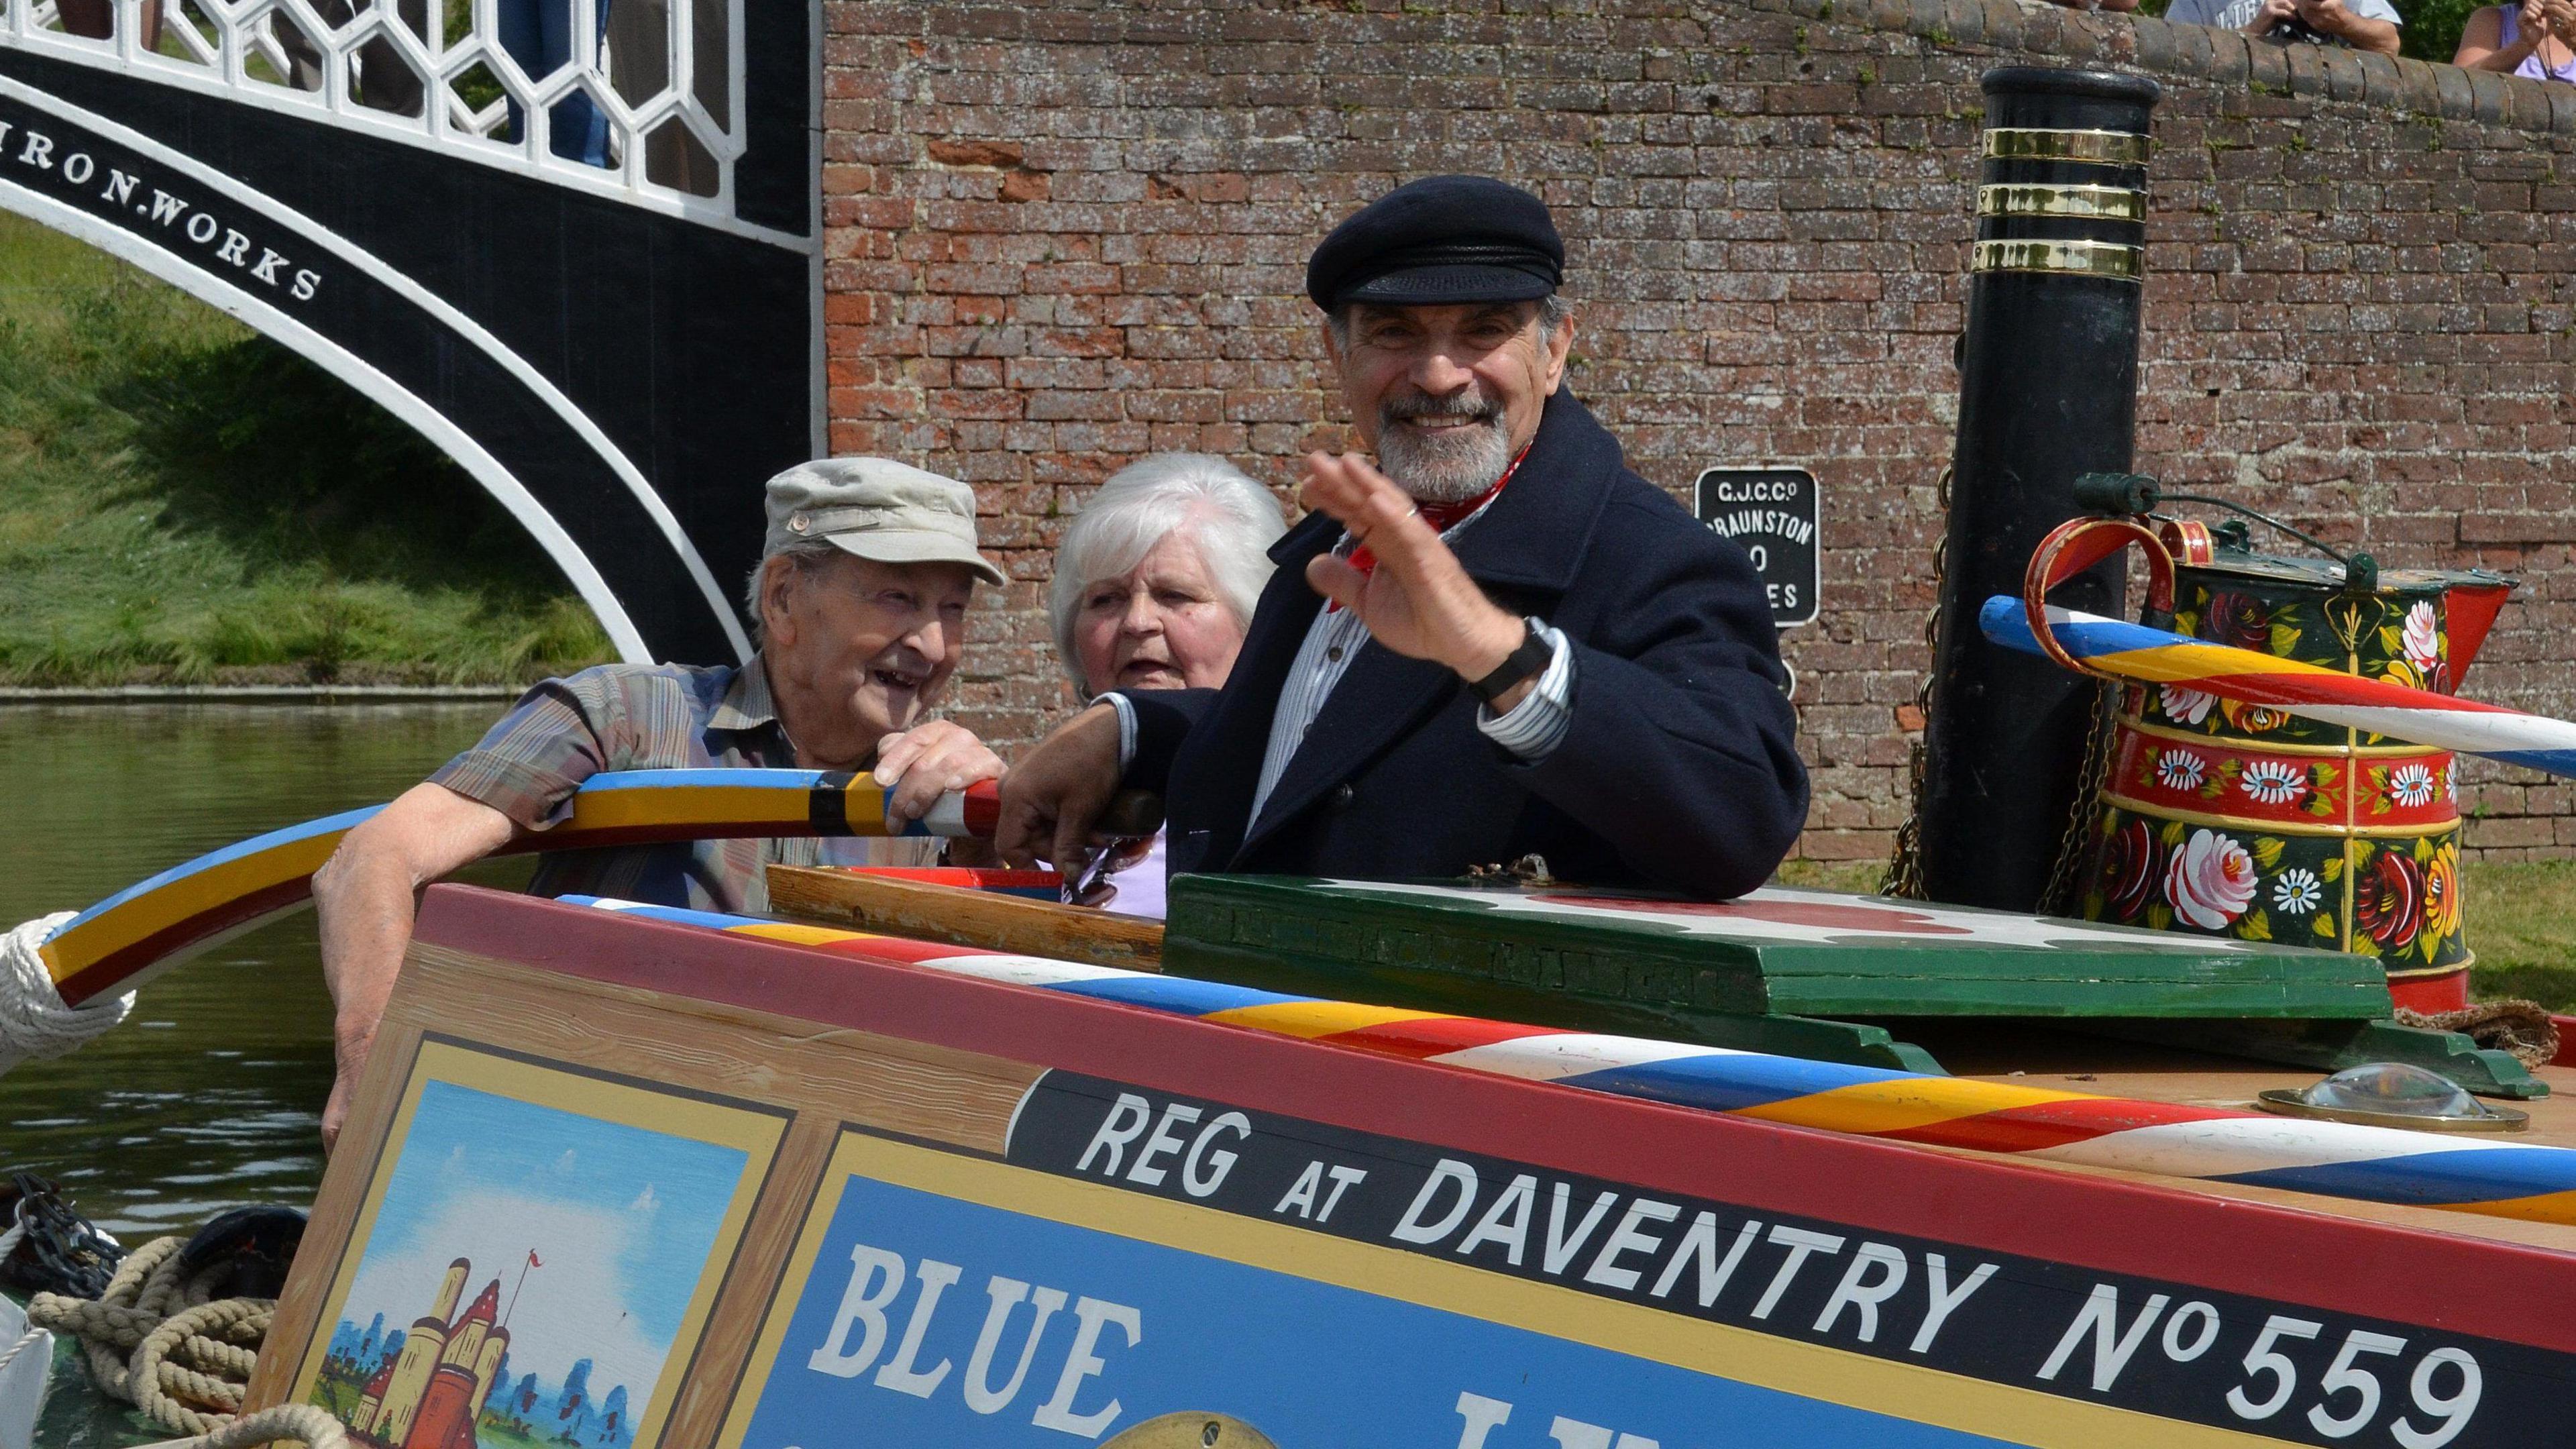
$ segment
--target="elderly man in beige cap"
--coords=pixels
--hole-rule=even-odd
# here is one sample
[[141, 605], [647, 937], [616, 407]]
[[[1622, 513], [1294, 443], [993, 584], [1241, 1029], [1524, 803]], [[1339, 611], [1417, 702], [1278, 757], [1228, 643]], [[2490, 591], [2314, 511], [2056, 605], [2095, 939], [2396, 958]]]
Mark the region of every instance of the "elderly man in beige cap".
[[[763, 644], [745, 666], [605, 665], [536, 686], [478, 743], [353, 830], [314, 881], [324, 968], [336, 1005], [337, 1078], [322, 1126], [332, 1141], [410, 937], [416, 891], [519, 837], [561, 821], [582, 781], [601, 771], [667, 768], [794, 768], [871, 771], [897, 817], [918, 819], [942, 793], [1002, 774], [1003, 763], [967, 729], [927, 716], [958, 665], [973, 584], [1006, 579], [977, 549], [973, 492], [964, 484], [884, 459], [827, 459], [789, 469], [767, 483], [768, 532], [746, 599]], [[544, 895], [583, 893], [729, 912], [763, 910], [767, 863], [933, 865], [941, 841], [919, 838], [719, 840], [548, 853], [530, 889]]]

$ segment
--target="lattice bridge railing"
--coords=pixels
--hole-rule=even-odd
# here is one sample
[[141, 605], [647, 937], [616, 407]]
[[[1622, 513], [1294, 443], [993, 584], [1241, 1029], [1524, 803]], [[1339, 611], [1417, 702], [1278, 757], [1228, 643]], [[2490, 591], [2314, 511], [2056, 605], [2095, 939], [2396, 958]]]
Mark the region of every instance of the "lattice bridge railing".
[[742, 0], [0, 0], [0, 43], [425, 145], [726, 228], [800, 246], [805, 242], [737, 220], [733, 168], [745, 151]]

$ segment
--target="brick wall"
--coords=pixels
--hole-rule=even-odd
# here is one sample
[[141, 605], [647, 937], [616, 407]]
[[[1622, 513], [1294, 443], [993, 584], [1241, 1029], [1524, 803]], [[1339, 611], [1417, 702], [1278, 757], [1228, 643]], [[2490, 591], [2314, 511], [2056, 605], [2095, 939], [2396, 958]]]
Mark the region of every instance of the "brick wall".
[[[2272, 510], [2396, 565], [2484, 564], [2526, 579], [2469, 683], [2481, 698], [2576, 716], [2576, 433], [2576, 90], [2404, 61], [2256, 45], [2224, 32], [1994, 0], [1774, 0], [1559, 4], [1211, 3], [1091, 6], [827, 0], [825, 197], [832, 446], [915, 458], [977, 484], [987, 535], [1019, 580], [976, 644], [960, 699], [971, 722], [1001, 740], [1028, 739], [1070, 701], [1047, 649], [1042, 600], [1050, 547], [1092, 483], [1143, 451], [1219, 452], [1284, 489], [1298, 453], [1345, 436], [1318, 373], [1314, 314], [1300, 293], [1304, 256], [1334, 220], [1406, 177], [1454, 169], [1494, 173], [1542, 192], [1570, 241], [1570, 292], [1582, 304], [1572, 384], [1622, 437], [1637, 470], [1680, 495], [1705, 465], [1809, 467], [1824, 492], [1824, 616], [1786, 636], [1817, 793], [1804, 853], [1829, 859], [1881, 855], [1906, 807], [1903, 771], [1929, 586], [1935, 478], [1951, 447], [1961, 284], [1984, 69], [2000, 61], [2108, 64], [2161, 78], [2139, 453], [2142, 469]], [[2576, 849], [2576, 791], [2492, 768], [2474, 775], [2472, 844], [2501, 856]]]

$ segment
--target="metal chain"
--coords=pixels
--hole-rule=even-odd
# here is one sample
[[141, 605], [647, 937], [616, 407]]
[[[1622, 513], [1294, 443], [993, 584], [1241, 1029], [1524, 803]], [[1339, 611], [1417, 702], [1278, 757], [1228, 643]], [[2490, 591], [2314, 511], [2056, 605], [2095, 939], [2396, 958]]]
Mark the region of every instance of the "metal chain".
[[[1892, 854], [1879, 886], [1881, 895], [1907, 899], [1923, 899], [1920, 850], [1921, 814], [1926, 755], [1924, 739], [1918, 738], [1908, 746], [1909, 814], [1897, 831]], [[1936, 520], [1940, 528], [1933, 550], [1934, 603], [1923, 624], [1926, 665], [1920, 676], [1914, 702], [1924, 720], [1927, 735], [1938, 654], [1942, 592], [1946, 576], [1947, 528], [1954, 464], [1944, 464], [1936, 483]]]
[[[2096, 687], [2077, 789], [2038, 909], [2041, 914], [2064, 914], [2074, 903], [2073, 896], [2081, 880], [2093, 803], [2108, 769], [2120, 691], [2103, 682]], [[1926, 755], [1925, 740], [1919, 738], [1908, 747], [1909, 814], [1897, 831], [1891, 858], [1878, 887], [1882, 895], [1907, 899], [1924, 899], [1920, 834]], [[1946, 578], [1948, 516], [1954, 465], [1944, 465], [1936, 484], [1937, 514], [1943, 528], [1933, 547], [1934, 604], [1922, 628], [1928, 662], [1918, 682], [1915, 703], [1928, 731], [1938, 655], [1941, 617], [1940, 599]]]
[[2088, 858], [2088, 830], [2094, 816], [2094, 807], [2109, 770], [2116, 731], [2112, 728], [2124, 691], [2106, 681], [2094, 681], [2090, 726], [2066, 826], [2060, 838], [2048, 882], [2036, 906], [2037, 914], [2062, 916], [2072, 913], [2086, 872], [2082, 869]]

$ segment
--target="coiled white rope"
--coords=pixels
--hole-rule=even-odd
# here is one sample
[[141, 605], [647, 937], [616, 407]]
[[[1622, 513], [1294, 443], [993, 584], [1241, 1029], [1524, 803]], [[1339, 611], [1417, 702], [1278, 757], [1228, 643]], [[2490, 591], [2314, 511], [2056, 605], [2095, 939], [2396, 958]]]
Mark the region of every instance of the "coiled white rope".
[[64, 1005], [37, 947], [74, 912], [61, 912], [27, 921], [0, 936], [0, 1075], [24, 1061], [56, 1057], [76, 1050], [125, 1019], [135, 999], [132, 992], [100, 998], [76, 1008]]
[[310, 1449], [347, 1449], [346, 1431], [336, 1418], [315, 1405], [279, 1405], [245, 1415], [240, 1412], [257, 1349], [273, 1319], [274, 1301], [253, 1298], [209, 1299], [200, 1281], [185, 1278], [179, 1257], [185, 1240], [176, 1236], [154, 1240], [126, 1258], [98, 1300], [39, 1292], [29, 1303], [30, 1322], [77, 1338], [98, 1389], [135, 1405], [164, 1427], [191, 1436], [190, 1449], [239, 1449], [281, 1441], [299, 1441]]

